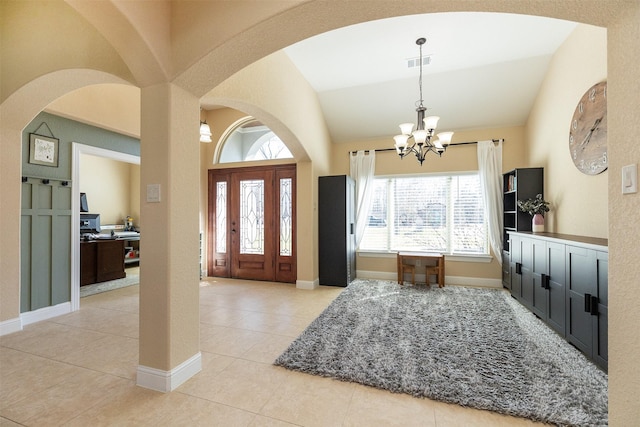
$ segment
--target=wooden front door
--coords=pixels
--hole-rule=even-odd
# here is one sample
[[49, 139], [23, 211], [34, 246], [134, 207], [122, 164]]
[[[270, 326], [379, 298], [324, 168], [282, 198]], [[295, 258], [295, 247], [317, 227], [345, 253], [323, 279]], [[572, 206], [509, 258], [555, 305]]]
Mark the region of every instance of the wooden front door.
[[213, 170], [209, 170], [208, 247], [208, 275], [212, 276], [293, 283], [296, 279], [295, 244], [295, 165]]

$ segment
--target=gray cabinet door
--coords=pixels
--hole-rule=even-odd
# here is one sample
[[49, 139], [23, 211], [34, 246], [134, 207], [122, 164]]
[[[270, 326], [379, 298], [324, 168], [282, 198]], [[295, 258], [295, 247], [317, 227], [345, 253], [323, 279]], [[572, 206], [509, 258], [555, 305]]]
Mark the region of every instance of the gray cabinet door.
[[521, 274], [522, 250], [522, 240], [520, 237], [510, 234], [510, 265], [511, 287], [511, 295], [519, 301], [522, 299], [522, 278]]
[[565, 328], [565, 291], [566, 276], [565, 245], [551, 242], [547, 242], [546, 248], [547, 262], [547, 278], [548, 304], [547, 323], [557, 332], [564, 337], [566, 333]]
[[593, 338], [594, 342], [593, 353], [593, 359], [606, 370], [608, 367], [608, 253], [604, 252], [597, 252], [596, 256], [597, 274], [597, 315], [593, 315]]
[[503, 251], [502, 254], [502, 283], [504, 288], [511, 290], [511, 277], [510, 260], [510, 256], [509, 252]]
[[534, 249], [533, 244], [533, 240], [529, 239], [521, 239], [521, 297], [520, 302], [531, 310], [533, 307], [534, 302], [533, 271], [533, 258], [534, 260], [533, 251]]
[[546, 248], [546, 242], [542, 240], [530, 239], [531, 253], [532, 285], [533, 298], [531, 310], [541, 319], [546, 320], [548, 313], [548, 292], [546, 288], [547, 263]]
[[566, 246], [566, 277], [567, 281], [566, 322], [567, 340], [590, 357], [593, 352], [593, 320], [590, 310], [591, 296], [596, 294], [596, 252], [583, 248], [571, 246]]

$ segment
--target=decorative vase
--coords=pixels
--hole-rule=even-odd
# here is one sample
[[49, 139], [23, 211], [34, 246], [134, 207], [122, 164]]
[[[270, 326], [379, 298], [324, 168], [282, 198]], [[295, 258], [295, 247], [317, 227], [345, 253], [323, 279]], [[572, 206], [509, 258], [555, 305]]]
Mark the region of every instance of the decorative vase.
[[532, 219], [532, 230], [534, 233], [539, 232], [544, 232], [544, 216], [541, 214], [534, 214], [533, 218]]

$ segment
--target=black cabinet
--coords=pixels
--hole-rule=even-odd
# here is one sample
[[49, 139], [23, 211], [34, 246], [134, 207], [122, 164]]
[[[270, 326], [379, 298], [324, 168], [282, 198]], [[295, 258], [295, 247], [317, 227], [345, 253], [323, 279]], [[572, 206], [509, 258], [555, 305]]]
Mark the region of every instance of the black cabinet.
[[[510, 248], [512, 243], [509, 239], [509, 232], [516, 231], [532, 231], [532, 219], [530, 215], [524, 212], [519, 211], [517, 207], [517, 201], [533, 198], [538, 194], [544, 194], [543, 168], [518, 168], [503, 174], [503, 259], [511, 259]], [[510, 282], [515, 278], [510, 273], [510, 269], [503, 268], [502, 280], [504, 288], [511, 289], [512, 285]], [[527, 289], [526, 297], [530, 296], [532, 289]]]
[[319, 177], [318, 215], [319, 219], [319, 281], [320, 285], [347, 286], [355, 277], [355, 188], [354, 181], [347, 175]]
[[511, 245], [509, 270], [511, 295], [530, 310], [550, 327], [590, 358], [603, 369], [607, 370], [608, 352], [607, 332], [608, 328], [608, 256], [606, 239], [598, 239], [549, 233], [528, 233], [510, 232], [509, 237]]

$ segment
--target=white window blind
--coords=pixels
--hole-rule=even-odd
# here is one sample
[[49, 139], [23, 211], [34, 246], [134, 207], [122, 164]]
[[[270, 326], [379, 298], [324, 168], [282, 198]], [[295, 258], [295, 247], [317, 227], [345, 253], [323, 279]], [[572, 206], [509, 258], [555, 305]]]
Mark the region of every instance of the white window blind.
[[399, 177], [379, 178], [375, 180], [374, 197], [363, 239], [359, 250], [388, 251], [408, 250], [466, 254], [488, 254], [487, 230], [481, 194], [480, 181], [477, 174], [461, 174], [415, 177]]

